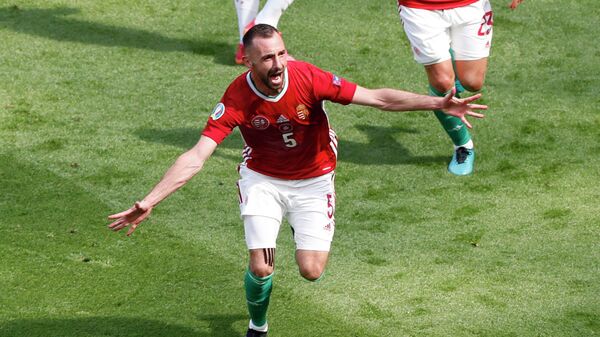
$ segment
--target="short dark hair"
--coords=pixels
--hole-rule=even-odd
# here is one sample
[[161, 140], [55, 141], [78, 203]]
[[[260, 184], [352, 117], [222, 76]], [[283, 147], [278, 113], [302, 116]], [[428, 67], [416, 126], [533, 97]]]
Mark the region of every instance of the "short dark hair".
[[255, 38], [269, 38], [275, 35], [275, 34], [279, 34], [279, 31], [274, 27], [270, 25], [266, 24], [257, 24], [247, 31], [243, 37], [243, 44], [245, 49], [249, 48], [252, 44]]

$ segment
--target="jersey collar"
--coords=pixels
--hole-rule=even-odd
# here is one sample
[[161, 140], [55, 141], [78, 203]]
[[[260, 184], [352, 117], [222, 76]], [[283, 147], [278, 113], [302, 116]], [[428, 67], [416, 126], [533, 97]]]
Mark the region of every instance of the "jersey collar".
[[284, 82], [283, 87], [281, 92], [275, 96], [268, 96], [262, 93], [255, 85], [251, 78], [251, 72], [247, 72], [246, 79], [248, 84], [254, 93], [262, 99], [271, 102], [278, 102], [285, 94], [287, 90], [289, 82], [288, 70], [287, 66], [284, 70]]

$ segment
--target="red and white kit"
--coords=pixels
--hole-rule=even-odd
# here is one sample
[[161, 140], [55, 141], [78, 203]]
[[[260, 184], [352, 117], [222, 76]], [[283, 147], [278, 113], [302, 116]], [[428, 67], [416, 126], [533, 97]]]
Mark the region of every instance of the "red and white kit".
[[282, 218], [286, 216], [293, 229], [297, 249], [328, 251], [334, 230], [335, 195], [333, 183], [333, 172], [336, 166], [337, 148], [337, 138], [330, 126], [323, 102], [327, 100], [343, 104], [350, 104], [357, 85], [305, 62], [290, 61], [285, 71], [282, 91], [276, 96], [266, 96], [258, 90], [252, 80], [250, 72], [245, 73], [234, 80], [212, 113], [202, 134], [219, 143], [232, 132], [235, 127], [239, 128], [245, 143], [238, 185], [240, 193], [240, 210], [244, 220], [246, 240], [249, 249], [274, 248]]
[[451, 59], [449, 49], [454, 50], [454, 60], [478, 60], [489, 56], [492, 38], [493, 14], [489, 0], [398, 0], [399, 15], [402, 21], [404, 30], [411, 44], [415, 60], [421, 64], [427, 65], [439, 63]]
[[249, 71], [234, 80], [213, 112], [202, 134], [219, 143], [232, 132], [235, 127], [239, 127], [245, 143], [244, 154], [244, 163], [249, 168], [262, 174], [282, 179], [305, 179], [322, 175], [335, 170], [337, 140], [329, 125], [323, 102], [327, 100], [343, 104], [349, 104], [354, 96], [356, 85], [305, 62], [291, 61], [286, 69], [284, 86], [280, 94], [274, 97], [268, 97], [261, 93], [252, 82]]

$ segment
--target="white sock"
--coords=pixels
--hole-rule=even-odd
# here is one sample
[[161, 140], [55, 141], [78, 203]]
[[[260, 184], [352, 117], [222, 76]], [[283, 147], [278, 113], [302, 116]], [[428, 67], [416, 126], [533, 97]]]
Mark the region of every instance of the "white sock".
[[252, 321], [251, 319], [249, 323], [249, 328], [257, 331], [264, 332], [268, 331], [268, 323], [264, 323], [266, 324], [260, 327], [256, 326]]
[[474, 144], [472, 140], [469, 140], [468, 142], [462, 145], [458, 146], [454, 145], [454, 148], [455, 150], [459, 148], [460, 147], [465, 147], [467, 149], [472, 149], [474, 148]]
[[240, 38], [240, 44], [242, 40], [246, 26], [253, 20], [254, 20], [258, 12], [259, 0], [234, 0], [238, 21], [239, 34]]
[[261, 10], [256, 17], [256, 24], [268, 24], [274, 27], [277, 27], [279, 19], [283, 13], [287, 8], [294, 0], [268, 0], [264, 7]]

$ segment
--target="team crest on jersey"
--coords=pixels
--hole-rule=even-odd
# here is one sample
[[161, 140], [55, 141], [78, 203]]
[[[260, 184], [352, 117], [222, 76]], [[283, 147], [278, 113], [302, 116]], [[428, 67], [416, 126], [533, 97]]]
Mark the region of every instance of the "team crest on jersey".
[[225, 107], [223, 103], [219, 102], [213, 110], [211, 114], [211, 118], [214, 120], [217, 120], [223, 116], [225, 112]]
[[333, 81], [332, 81], [334, 85], [339, 86], [341, 86], [341, 80], [338, 76], [334, 75], [333, 76]]
[[301, 104], [296, 107], [296, 111], [298, 116], [301, 120], [306, 120], [309, 116], [310, 112], [305, 105]]
[[293, 126], [290, 124], [292, 123], [286, 122], [288, 123], [279, 124], [278, 128], [281, 133], [286, 133], [294, 131], [293, 130]]
[[256, 129], [259, 130], [263, 130], [267, 129], [270, 124], [268, 119], [265, 117], [261, 115], [256, 115], [251, 121], [252, 126]]

